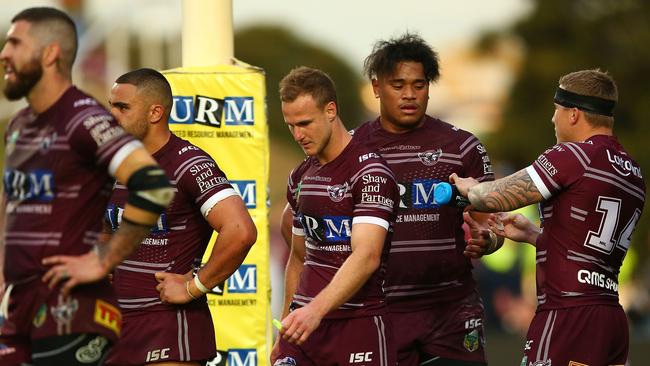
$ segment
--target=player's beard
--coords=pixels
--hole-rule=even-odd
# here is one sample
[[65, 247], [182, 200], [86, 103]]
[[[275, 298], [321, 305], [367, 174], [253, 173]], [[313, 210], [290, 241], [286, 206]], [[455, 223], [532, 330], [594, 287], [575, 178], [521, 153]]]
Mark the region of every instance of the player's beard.
[[13, 67], [14, 81], [6, 80], [4, 89], [3, 91], [6, 97], [10, 100], [18, 100], [28, 95], [28, 94], [41, 78], [43, 74], [43, 70], [38, 58], [32, 58], [20, 71]]

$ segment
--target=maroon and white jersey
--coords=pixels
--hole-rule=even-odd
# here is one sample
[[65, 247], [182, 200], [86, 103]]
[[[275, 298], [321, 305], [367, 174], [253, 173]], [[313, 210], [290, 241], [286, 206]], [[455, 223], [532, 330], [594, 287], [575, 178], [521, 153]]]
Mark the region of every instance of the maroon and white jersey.
[[545, 199], [540, 205], [543, 231], [537, 239], [536, 248], [538, 308], [543, 310], [594, 304], [618, 304], [618, 274], [630, 242], [632, 233], [641, 215], [645, 199], [645, 184], [639, 166], [613, 136], [596, 135], [583, 142], [575, 143], [561, 143], [547, 150], [526, 170]]
[[78, 255], [88, 252], [97, 241], [102, 228], [102, 218], [110, 193], [113, 180], [111, 176], [128, 155], [142, 144], [124, 131], [98, 102], [74, 87], [70, 87], [47, 111], [37, 115], [28, 107], [20, 111], [8, 126], [5, 137], [4, 193], [6, 198], [6, 223], [4, 236], [6, 253], [4, 274], [8, 282], [13, 282], [41, 275], [46, 270], [40, 261], [46, 257], [59, 254]]
[[[184, 274], [196, 267], [200, 266], [202, 257], [211, 237], [213, 230], [206, 219], [209, 212], [217, 203], [226, 198], [237, 194], [214, 160], [205, 152], [191, 143], [172, 134], [169, 140], [162, 148], [152, 155], [170, 179], [176, 194], [171, 204], [162, 214], [148, 237], [144, 239], [133, 254], [116, 268], [114, 275], [114, 284], [121, 309], [126, 313], [130, 311], [153, 311], [171, 308], [161, 303], [154, 276], [155, 272], [167, 272]], [[106, 212], [106, 219], [114, 230], [118, 229], [128, 192], [125, 186], [116, 184]], [[205, 296], [197, 301], [190, 302], [188, 306], [205, 304]]]
[[[398, 196], [395, 178], [383, 159], [373, 150], [368, 148], [358, 139], [352, 139], [339, 156], [322, 166], [315, 157], [309, 157], [290, 173], [287, 194], [287, 198], [294, 215], [293, 234], [305, 237], [306, 253], [304, 265], [297, 290], [293, 297], [293, 303], [299, 306], [306, 305], [328, 285], [340, 267], [352, 252], [351, 237], [354, 223], [369, 223], [381, 226], [390, 232], [394, 218], [394, 210]], [[387, 233], [380, 266], [371, 276], [361, 289], [336, 310], [327, 314], [324, 318], [345, 318], [376, 315], [385, 312], [385, 296], [383, 286], [385, 274], [385, 260], [390, 244], [390, 233]]]
[[400, 202], [389, 256], [386, 287], [390, 311], [413, 311], [426, 308], [434, 304], [462, 299], [477, 287], [472, 275], [472, 263], [462, 254], [466, 244], [464, 239], [462, 210], [451, 206], [441, 206], [434, 199], [434, 188], [440, 181], [447, 182], [450, 174], [456, 173], [460, 176], [473, 177], [480, 181], [494, 180], [490, 160], [484, 147], [476, 137], [445, 122], [425, 116], [424, 124], [417, 129], [399, 134], [391, 133], [381, 128], [379, 119], [365, 123], [354, 132], [354, 139], [360, 139], [379, 151], [396, 176], [399, 184]]

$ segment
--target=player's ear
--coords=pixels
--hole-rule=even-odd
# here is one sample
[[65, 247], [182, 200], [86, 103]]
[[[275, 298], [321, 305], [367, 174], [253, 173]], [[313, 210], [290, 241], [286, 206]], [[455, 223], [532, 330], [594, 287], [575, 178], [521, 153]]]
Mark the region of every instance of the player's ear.
[[57, 42], [53, 42], [43, 47], [41, 59], [44, 66], [50, 66], [55, 65], [60, 56], [61, 52], [60, 46]]
[[580, 117], [580, 113], [584, 113], [582, 111], [577, 108], [573, 107], [575, 108], [571, 108], [570, 116], [570, 120], [572, 124], [575, 124], [578, 120]]
[[374, 77], [371, 81], [372, 86], [375, 98], [379, 98], [379, 83], [377, 79], [375, 78]]
[[327, 116], [329, 121], [332, 122], [336, 117], [338, 113], [338, 109], [336, 103], [333, 101], [328, 102], [325, 107], [325, 112]]
[[149, 122], [153, 124], [155, 124], [159, 122], [163, 119], [164, 113], [164, 108], [162, 105], [158, 104], [152, 104], [149, 109]]

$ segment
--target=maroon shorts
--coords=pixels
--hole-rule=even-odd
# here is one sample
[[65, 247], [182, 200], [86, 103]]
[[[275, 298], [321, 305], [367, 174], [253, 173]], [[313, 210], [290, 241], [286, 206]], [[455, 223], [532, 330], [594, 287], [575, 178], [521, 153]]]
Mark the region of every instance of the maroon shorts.
[[424, 310], [409, 312], [389, 312], [388, 317], [392, 325], [397, 352], [399, 366], [414, 366], [425, 360], [420, 359], [421, 354], [426, 354], [443, 358], [464, 361], [486, 363], [484, 323], [484, 311], [481, 299], [477, 291], [473, 291], [462, 300], [437, 305]]
[[601, 305], [591, 305], [570, 308], [540, 311], [536, 313], [529, 328], [524, 349], [524, 354], [521, 364], [538, 366], [565, 365], [577, 366], [582, 365], [625, 365], [628, 355], [629, 339], [627, 319], [623, 310], [620, 306]]
[[139, 365], [157, 362], [179, 361], [183, 362], [208, 360], [216, 356], [215, 334], [212, 319], [208, 307], [182, 309], [167, 311], [159, 311], [131, 313], [124, 313], [122, 336], [109, 355], [105, 365]]
[[301, 346], [292, 344], [280, 338], [278, 344], [278, 351], [271, 360], [271, 364], [275, 366], [314, 366], [337, 365], [394, 366], [396, 363], [390, 324], [386, 323], [383, 316], [373, 316], [369, 317], [340, 319], [330, 319], [322, 320], [319, 326]]
[[8, 317], [3, 321], [0, 330], [0, 365], [9, 364], [8, 359], [28, 363], [31, 358], [31, 340], [46, 338], [60, 335], [79, 334], [94, 334], [103, 336], [112, 343], [116, 341], [120, 331], [122, 320], [120, 311], [116, 303], [114, 293], [107, 280], [87, 285], [76, 286], [67, 298], [61, 295], [58, 289], [50, 289], [36, 277], [31, 280], [14, 286], [9, 297]]

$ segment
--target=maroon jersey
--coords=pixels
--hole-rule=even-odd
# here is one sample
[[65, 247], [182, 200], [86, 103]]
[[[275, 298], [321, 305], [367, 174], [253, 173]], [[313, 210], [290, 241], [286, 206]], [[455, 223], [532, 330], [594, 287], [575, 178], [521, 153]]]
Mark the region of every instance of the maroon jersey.
[[98, 102], [74, 87], [70, 87], [55, 104], [38, 116], [28, 107], [20, 111], [7, 128], [5, 139], [6, 152], [4, 176], [4, 190], [7, 201], [6, 210], [5, 243], [6, 247], [5, 277], [9, 283], [39, 276], [46, 270], [40, 262], [43, 258], [58, 254], [79, 255], [88, 252], [96, 243], [102, 228], [102, 217], [110, 194], [112, 179], [109, 174], [113, 174], [125, 157], [142, 144], [124, 131]]
[[[172, 134], [169, 141], [152, 156], [165, 171], [175, 189], [176, 194], [171, 204], [162, 214], [148, 237], [144, 239], [133, 254], [115, 268], [114, 283], [121, 309], [126, 313], [132, 311], [153, 311], [178, 307], [162, 304], [156, 289], [157, 282], [154, 277], [155, 272], [167, 272], [183, 274], [193, 269], [193, 265], [200, 266], [202, 257], [213, 231], [206, 219], [210, 209], [223, 199], [237, 194], [215, 162], [207, 153], [187, 141]], [[116, 183], [105, 217], [115, 231], [118, 228], [128, 192], [125, 186]], [[196, 301], [190, 302], [188, 306], [205, 304], [205, 296]]]
[[484, 147], [476, 137], [445, 122], [425, 115], [424, 124], [417, 129], [399, 134], [391, 133], [381, 128], [379, 119], [363, 124], [354, 133], [354, 139], [361, 139], [379, 151], [397, 177], [399, 185], [400, 201], [388, 262], [386, 285], [389, 306], [391, 311], [413, 311], [427, 308], [438, 303], [462, 299], [477, 287], [471, 273], [472, 267], [470, 260], [462, 254], [466, 244], [464, 239], [462, 209], [439, 205], [434, 198], [433, 191], [439, 181], [447, 182], [450, 174], [456, 173], [460, 176], [473, 177], [480, 181], [494, 180], [490, 160]]
[[[306, 252], [305, 261], [296, 293], [293, 297], [293, 303], [301, 306], [307, 304], [329, 284], [337, 271], [351, 253], [351, 235], [354, 223], [370, 223], [391, 229], [397, 197], [397, 187], [393, 174], [378, 154], [364, 145], [359, 139], [352, 139], [340, 155], [326, 165], [321, 165], [315, 157], [309, 157], [293, 170], [289, 178], [287, 197], [294, 213], [293, 234], [305, 237]], [[324, 318], [346, 318], [381, 314], [385, 309], [385, 296], [383, 288], [385, 273], [385, 259], [389, 246], [390, 235], [387, 234], [380, 266], [371, 276], [361, 289], [336, 310], [327, 314]]]
[[584, 305], [609, 304], [618, 304], [618, 274], [630, 242], [632, 232], [640, 217], [645, 198], [645, 183], [638, 165], [613, 136], [596, 135], [583, 142], [558, 144], [544, 152], [527, 170], [545, 201], [541, 204], [542, 232], [536, 242], [537, 286], [539, 309], [552, 309]]

